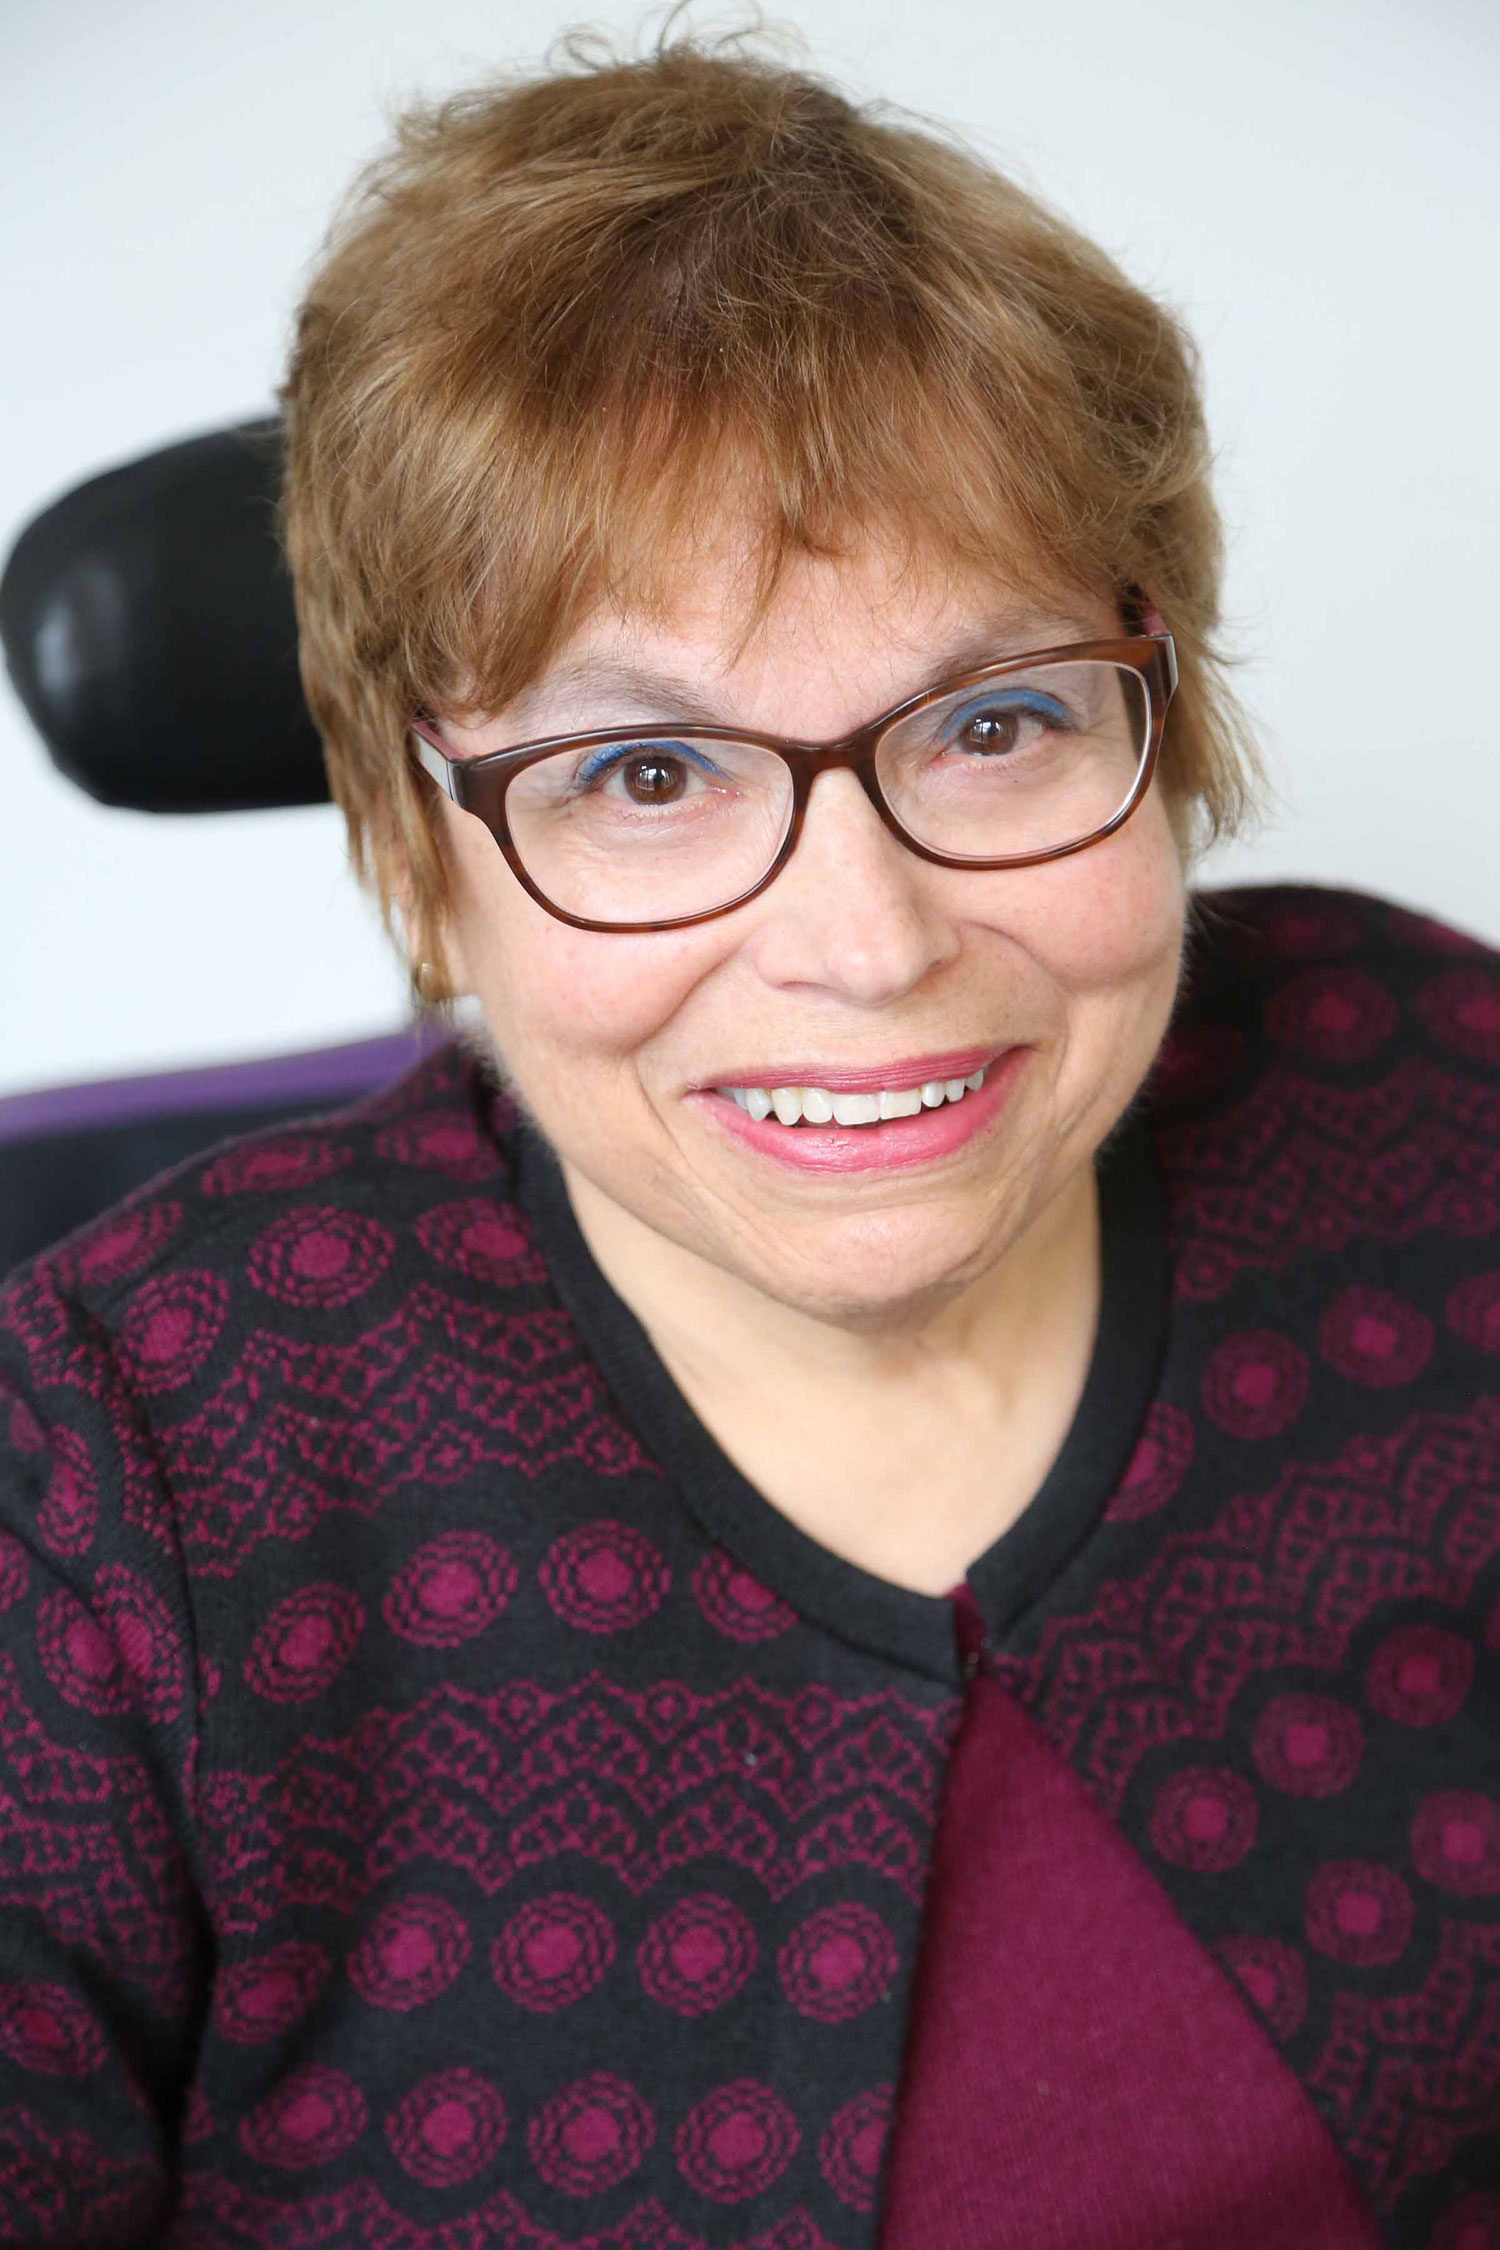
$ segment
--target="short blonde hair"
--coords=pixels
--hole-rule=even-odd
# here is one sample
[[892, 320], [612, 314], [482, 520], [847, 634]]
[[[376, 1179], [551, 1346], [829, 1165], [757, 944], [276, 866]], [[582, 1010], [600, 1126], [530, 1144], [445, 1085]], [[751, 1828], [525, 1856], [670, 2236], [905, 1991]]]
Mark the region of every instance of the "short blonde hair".
[[1236, 826], [1256, 801], [1256, 753], [1212, 642], [1219, 619], [1221, 544], [1193, 344], [1178, 321], [1077, 231], [970, 151], [882, 106], [861, 106], [740, 37], [709, 44], [670, 35], [643, 59], [620, 59], [574, 35], [553, 67], [410, 108], [340, 209], [300, 309], [282, 396], [287, 443], [282, 525], [297, 596], [303, 677], [357, 870], [409, 960], [438, 960], [449, 900], [430, 784], [409, 753], [416, 711], [498, 710], [532, 680], [602, 599], [662, 600], [694, 539], [742, 530], [753, 565], [747, 616], [760, 615], [792, 553], [838, 553], [877, 533], [912, 556], [1054, 592], [1143, 590], [1175, 637], [1181, 675], [1158, 771], [1185, 857]]

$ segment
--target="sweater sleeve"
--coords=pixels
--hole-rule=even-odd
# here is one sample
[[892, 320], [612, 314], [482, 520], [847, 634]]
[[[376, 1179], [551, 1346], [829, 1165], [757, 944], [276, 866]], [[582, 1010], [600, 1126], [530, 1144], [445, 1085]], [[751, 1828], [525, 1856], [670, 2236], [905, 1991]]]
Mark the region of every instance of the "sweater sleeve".
[[209, 1941], [195, 1865], [193, 1802], [199, 1704], [196, 1653], [186, 1574], [149, 1424], [106, 1321], [67, 1294], [54, 1262], [24, 1268], [0, 1297], [0, 2240], [9, 2245], [143, 2246], [161, 2241], [175, 2196], [176, 2155], [207, 2000]]

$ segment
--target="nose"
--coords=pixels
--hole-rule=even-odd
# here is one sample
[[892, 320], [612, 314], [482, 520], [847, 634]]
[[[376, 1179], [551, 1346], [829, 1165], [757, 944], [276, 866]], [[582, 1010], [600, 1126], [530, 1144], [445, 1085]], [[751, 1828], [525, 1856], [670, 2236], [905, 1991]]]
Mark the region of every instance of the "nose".
[[822, 773], [812, 784], [802, 829], [791, 858], [751, 910], [758, 918], [747, 947], [761, 976], [770, 984], [820, 987], [858, 1005], [875, 1006], [900, 997], [957, 955], [961, 939], [955, 918], [943, 901], [944, 884], [953, 882], [953, 873], [920, 860], [887, 828], [853, 771], [837, 769]]

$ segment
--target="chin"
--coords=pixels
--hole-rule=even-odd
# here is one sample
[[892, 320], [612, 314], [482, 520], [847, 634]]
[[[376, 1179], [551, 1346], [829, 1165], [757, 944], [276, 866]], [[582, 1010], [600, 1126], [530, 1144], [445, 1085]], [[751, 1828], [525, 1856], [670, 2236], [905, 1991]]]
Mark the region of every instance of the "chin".
[[[924, 1321], [958, 1297], [1002, 1257], [1017, 1228], [978, 1233], [972, 1219], [966, 1227], [935, 1226], [859, 1230], [855, 1239], [830, 1242], [820, 1233], [795, 1246], [795, 1254], [771, 1261], [761, 1258], [735, 1268], [751, 1285], [782, 1304], [824, 1324], [862, 1333], [894, 1332]], [[793, 1250], [792, 1239], [780, 1237], [782, 1250]]]

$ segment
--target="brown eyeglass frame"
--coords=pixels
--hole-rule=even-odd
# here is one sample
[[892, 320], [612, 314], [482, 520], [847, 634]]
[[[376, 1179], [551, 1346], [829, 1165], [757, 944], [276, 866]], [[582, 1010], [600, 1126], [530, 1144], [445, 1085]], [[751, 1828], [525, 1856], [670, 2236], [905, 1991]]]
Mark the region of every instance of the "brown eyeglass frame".
[[[661, 720], [639, 730], [650, 735], [672, 728], [696, 740], [741, 742], [779, 754], [791, 772], [793, 799], [788, 831], [770, 867], [757, 882], [726, 903], [696, 914], [637, 922], [598, 921], [563, 910], [540, 890], [520, 860], [505, 814], [505, 796], [515, 775], [533, 763], [568, 750], [585, 750], [630, 737], [638, 730], [617, 726], [547, 738], [465, 759], [443, 744], [424, 713], [412, 722], [420, 765], [444, 794], [485, 823], [520, 885], [542, 909], [565, 924], [590, 932], [645, 933], [685, 927], [730, 913], [764, 891], [788, 862], [799, 839], [813, 782], [826, 770], [852, 769], [887, 829], [913, 854], [933, 864], [983, 871], [1025, 867], [1068, 856], [1102, 841], [1125, 822], [1146, 794], [1155, 771], [1167, 709], [1179, 679], [1175, 648], [1169, 633], [1062, 645], [1025, 653], [951, 678], [908, 698], [837, 743], [804, 743], [742, 728]], [[1048, 662], [1101, 660], [1138, 673], [1146, 683], [1150, 732], [1136, 781], [1126, 802], [1105, 825], [1078, 840], [1023, 855], [979, 859], [945, 854], [909, 835], [884, 797], [875, 765], [880, 738], [898, 721], [961, 690]]]

